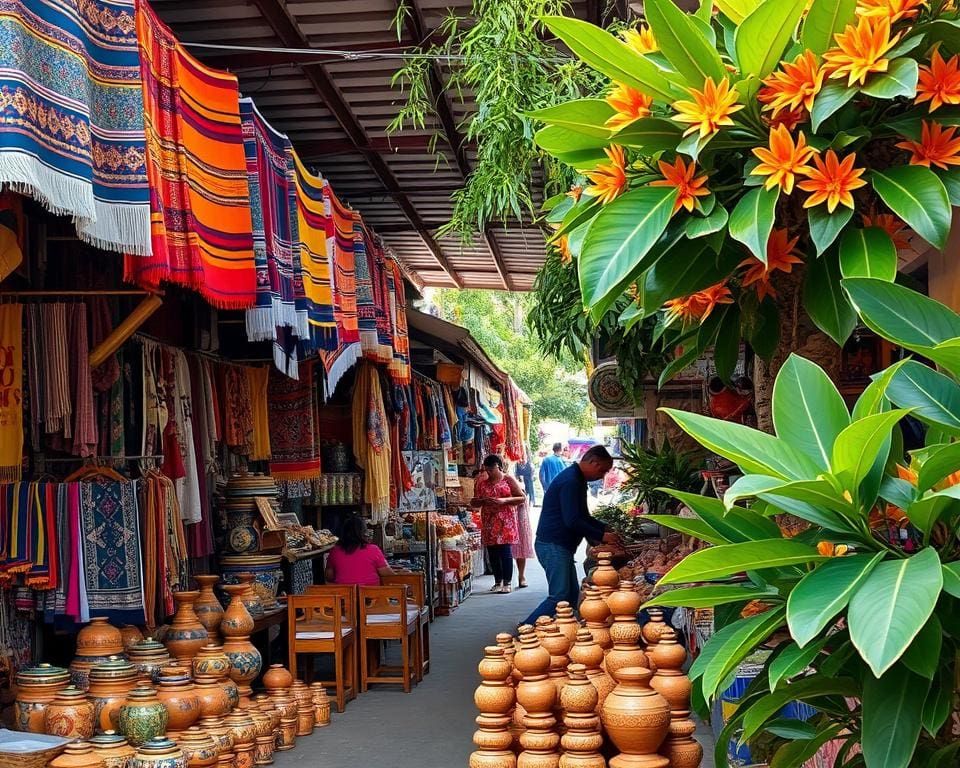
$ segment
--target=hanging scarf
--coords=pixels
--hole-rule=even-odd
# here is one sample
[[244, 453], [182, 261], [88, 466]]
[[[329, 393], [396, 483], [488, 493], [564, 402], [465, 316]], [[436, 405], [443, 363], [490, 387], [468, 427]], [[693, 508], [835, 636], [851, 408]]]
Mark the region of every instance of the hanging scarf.
[[0, 185], [9, 184], [35, 198], [55, 214], [73, 216], [80, 238], [100, 248], [143, 255], [150, 253], [149, 221], [150, 213], [145, 163], [144, 114], [132, 0], [87, 0], [81, 6], [71, 0], [48, 0], [44, 3], [9, 0], [0, 15], [0, 134]]
[[213, 306], [224, 309], [244, 309], [254, 306], [256, 282], [249, 198], [236, 76], [205, 67], [187, 52], [145, 2], [137, 2], [136, 31], [140, 46], [149, 179], [153, 256], [143, 258], [125, 257], [124, 278], [152, 289], [166, 280], [199, 292]]
[[23, 453], [23, 393], [22, 304], [2, 304], [0, 308], [0, 481], [9, 482], [21, 479]]
[[377, 334], [377, 340], [376, 361], [383, 364], [388, 364], [392, 361], [393, 351], [393, 328], [390, 314], [388, 280], [387, 276], [385, 256], [380, 238], [365, 232], [369, 249], [375, 305], [375, 319]]
[[389, 305], [393, 330], [391, 359], [388, 365], [388, 370], [393, 381], [398, 384], [407, 384], [410, 380], [409, 353], [409, 341], [405, 305], [405, 293], [402, 274], [395, 260], [390, 257], [386, 265], [388, 283]]
[[354, 245], [357, 299], [358, 324], [363, 357], [367, 359], [376, 359], [378, 348], [378, 341], [376, 323], [376, 308], [369, 250], [364, 235], [362, 222], [356, 221], [354, 227]]
[[67, 343], [68, 339], [67, 326], [67, 305], [58, 303], [41, 305], [41, 310], [45, 380], [44, 406], [44, 424], [46, 433], [63, 433], [65, 437], [70, 437], [72, 408], [70, 396], [69, 375], [70, 367]]
[[178, 446], [184, 469], [182, 481], [177, 484], [178, 498], [184, 523], [191, 524], [200, 522], [202, 518], [202, 506], [200, 497], [199, 468], [193, 438], [193, 419], [189, 369], [185, 353], [179, 349], [172, 351], [174, 390], [173, 394], [174, 418]]
[[204, 394], [204, 379], [202, 359], [191, 355], [188, 359], [192, 403], [194, 408], [193, 417], [193, 442], [198, 464], [198, 480], [202, 517], [201, 523], [189, 527], [188, 536], [188, 550], [193, 557], [206, 557], [214, 553], [211, 505], [211, 485], [213, 477], [215, 454], [211, 460], [208, 453], [212, 444], [208, 435], [210, 403]]
[[353, 449], [357, 465], [365, 471], [364, 496], [367, 503], [371, 505], [372, 517], [375, 524], [381, 521], [389, 511], [391, 466], [391, 452], [388, 421], [384, 403], [380, 380], [376, 367], [369, 363], [363, 363], [358, 370], [352, 403]]
[[251, 408], [253, 427], [253, 449], [248, 457], [250, 461], [269, 460], [271, 456], [270, 432], [267, 399], [269, 372], [269, 367], [245, 367], [251, 398]]
[[44, 361], [45, 355], [43, 344], [43, 327], [41, 319], [41, 307], [37, 304], [30, 304], [27, 313], [28, 338], [25, 362], [29, 369], [28, 377], [31, 447], [36, 452], [41, 450], [42, 425], [45, 413], [45, 400], [46, 390]]
[[249, 382], [243, 368], [237, 365], [223, 364], [220, 367], [223, 378], [223, 397], [224, 441], [226, 445], [241, 455], [249, 455], [252, 445], [253, 418], [252, 414]]
[[[320, 454], [315, 432], [313, 365], [303, 364], [299, 381], [271, 372], [269, 377], [268, 418], [271, 451], [270, 474], [280, 482], [308, 481], [320, 476]], [[294, 498], [297, 494], [287, 493]]]
[[69, 329], [70, 337], [70, 355], [71, 389], [75, 403], [72, 451], [74, 455], [85, 457], [96, 455], [98, 442], [97, 425], [89, 360], [89, 349], [86, 306], [83, 302], [71, 305]]

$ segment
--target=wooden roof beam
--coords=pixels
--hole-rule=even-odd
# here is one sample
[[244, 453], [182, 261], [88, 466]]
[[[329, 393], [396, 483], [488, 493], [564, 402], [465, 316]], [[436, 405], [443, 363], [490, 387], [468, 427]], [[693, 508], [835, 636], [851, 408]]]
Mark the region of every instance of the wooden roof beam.
[[502, 253], [493, 233], [489, 228], [485, 228], [483, 235], [484, 240], [493, 260], [500, 278], [506, 291], [511, 291], [515, 290], [504, 261]]

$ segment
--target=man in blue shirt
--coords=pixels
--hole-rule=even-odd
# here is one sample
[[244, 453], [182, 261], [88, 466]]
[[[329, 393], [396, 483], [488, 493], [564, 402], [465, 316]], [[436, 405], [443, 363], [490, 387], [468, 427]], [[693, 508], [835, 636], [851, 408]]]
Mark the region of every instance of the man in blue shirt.
[[613, 466], [613, 459], [603, 446], [594, 446], [587, 451], [581, 460], [560, 472], [549, 486], [544, 497], [535, 542], [536, 555], [547, 576], [549, 594], [523, 623], [534, 624], [539, 616], [554, 616], [558, 602], [567, 601], [576, 609], [579, 603], [579, 584], [575, 567], [574, 554], [583, 539], [611, 544], [619, 544], [619, 536], [606, 530], [605, 524], [590, 515], [587, 505], [587, 482], [602, 479]]
[[561, 456], [562, 448], [562, 444], [558, 442], [553, 444], [552, 450], [554, 454], [546, 457], [541, 464], [539, 471], [539, 478], [544, 494], [553, 481], [563, 470], [567, 468], [567, 464]]

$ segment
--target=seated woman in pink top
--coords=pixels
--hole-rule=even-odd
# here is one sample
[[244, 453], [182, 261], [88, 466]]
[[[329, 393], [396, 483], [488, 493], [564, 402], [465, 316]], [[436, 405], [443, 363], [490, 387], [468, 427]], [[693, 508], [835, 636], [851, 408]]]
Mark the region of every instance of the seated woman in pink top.
[[389, 566], [381, 549], [377, 546], [366, 541], [366, 523], [360, 516], [354, 515], [345, 522], [338, 543], [331, 551], [328, 557], [325, 576], [328, 583], [339, 584], [352, 584], [362, 586], [380, 586], [380, 576], [394, 575], [395, 571]]

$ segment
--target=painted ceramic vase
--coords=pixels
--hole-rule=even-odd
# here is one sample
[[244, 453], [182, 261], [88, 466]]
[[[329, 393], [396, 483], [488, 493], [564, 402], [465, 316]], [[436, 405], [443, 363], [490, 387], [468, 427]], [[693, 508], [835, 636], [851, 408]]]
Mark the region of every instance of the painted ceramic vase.
[[47, 664], [41, 664], [36, 667], [21, 670], [16, 676], [17, 692], [15, 706], [15, 728], [21, 732], [44, 733], [44, 717], [47, 706], [52, 703], [57, 693], [69, 685], [71, 677], [69, 670]]
[[163, 667], [170, 665], [173, 660], [166, 648], [161, 642], [153, 639], [146, 639], [130, 646], [128, 653], [130, 661], [138, 670], [140, 680], [149, 683], [156, 683]]
[[181, 664], [189, 670], [193, 659], [202, 647], [210, 642], [207, 630], [199, 620], [194, 610], [194, 604], [200, 596], [198, 591], [175, 592], [173, 597], [177, 607], [172, 624], [165, 637], [164, 642], [169, 652]]
[[667, 738], [660, 749], [660, 754], [669, 760], [670, 768], [699, 768], [703, 757], [703, 748], [693, 736], [697, 726], [688, 718], [672, 719], [671, 721]]
[[181, 732], [194, 725], [201, 715], [200, 701], [197, 692], [189, 674], [183, 668], [171, 668], [161, 674], [157, 690], [157, 698], [166, 709], [168, 714], [167, 728], [169, 732]]
[[183, 752], [187, 768], [212, 768], [217, 762], [219, 754], [219, 740], [194, 725], [182, 733], [176, 741]]
[[662, 632], [669, 627], [664, 620], [664, 614], [661, 608], [650, 608], [648, 612], [650, 619], [643, 627], [642, 633], [644, 641], [649, 645], [653, 645], [659, 642]]
[[235, 710], [223, 719], [225, 724], [231, 728], [234, 738], [234, 748], [237, 768], [254, 768], [254, 757], [256, 730], [255, 723], [249, 715], [242, 710]]
[[66, 745], [65, 750], [47, 764], [47, 768], [103, 768], [104, 763], [88, 741], [76, 741]]
[[170, 739], [163, 737], [158, 737], [150, 740], [138, 747], [136, 754], [131, 764], [131, 768], [186, 768], [186, 763], [184, 753], [176, 743]]
[[254, 524], [257, 514], [256, 506], [252, 499], [230, 499], [223, 504], [227, 530], [226, 535], [226, 548], [233, 553], [255, 552], [259, 546], [259, 533]]
[[204, 676], [211, 676], [215, 678], [220, 678], [227, 675], [230, 669], [230, 663], [223, 650], [223, 646], [219, 644], [207, 644], [199, 650], [192, 663], [192, 672], [195, 677]]
[[219, 627], [224, 613], [223, 607], [216, 595], [214, 587], [220, 579], [216, 575], [198, 575], [194, 577], [199, 586], [199, 596], [194, 606], [194, 610], [199, 620], [207, 630], [210, 643], [220, 643]]
[[[632, 768], [639, 765], [645, 768], [669, 768], [669, 760], [655, 754], [668, 734], [670, 722], [670, 713], [667, 701], [648, 685], [652, 676], [649, 669], [642, 667], [624, 667], [616, 673], [618, 685], [605, 701], [601, 711], [602, 722], [608, 736], [622, 754], [610, 761], [610, 768]], [[637, 756], [647, 756], [642, 761]]]
[[118, 728], [119, 711], [131, 690], [136, 686], [139, 674], [137, 668], [130, 662], [118, 658], [114, 658], [106, 662], [92, 667], [89, 674], [88, 696], [94, 708], [96, 730], [100, 733]]
[[293, 677], [289, 671], [281, 664], [272, 664], [263, 675], [262, 683], [265, 689], [269, 692], [279, 689], [287, 690], [293, 685]]
[[219, 753], [233, 750], [234, 742], [232, 731], [229, 726], [227, 726], [222, 717], [204, 716], [199, 722], [197, 727], [203, 732], [210, 734], [217, 741]]
[[605, 551], [597, 552], [597, 559], [598, 563], [591, 576], [591, 581], [593, 585], [597, 587], [601, 594], [604, 598], [611, 594], [617, 587], [620, 581], [619, 574], [616, 569], [612, 567], [612, 553]]
[[224, 638], [248, 635], [253, 631], [255, 624], [254, 619], [243, 601], [242, 596], [246, 589], [245, 584], [224, 585], [224, 589], [230, 600], [221, 621], [220, 632]]
[[220, 717], [229, 713], [232, 708], [230, 699], [226, 692], [217, 679], [211, 676], [197, 676], [194, 681], [194, 689], [199, 701], [200, 709], [200, 717]]
[[[324, 686], [320, 683], [313, 683], [309, 686], [311, 691], [313, 700], [315, 715], [315, 725], [318, 727], [324, 727], [330, 724], [331, 718], [331, 701]], [[510, 666], [512, 671], [512, 664], [507, 662]]]
[[125, 737], [109, 729], [103, 734], [96, 735], [90, 739], [90, 743], [98, 758], [102, 760], [105, 768], [129, 768], [136, 753], [134, 748]]
[[222, 579], [223, 584], [242, 583], [249, 583], [264, 610], [271, 610], [277, 606], [277, 596], [282, 578], [282, 555], [244, 554], [243, 555], [225, 556], [220, 559], [223, 574]]
[[143, 640], [144, 640], [144, 635], [140, 628], [134, 625], [127, 624], [120, 628], [123, 647], [125, 652], [129, 651], [130, 646]]
[[87, 697], [86, 692], [73, 686], [69, 686], [57, 692], [53, 701], [47, 706], [44, 716], [44, 732], [50, 735], [76, 739], [89, 739], [95, 733], [95, 719], [94, 706]]
[[261, 693], [253, 697], [253, 705], [269, 717], [270, 725], [270, 731], [274, 733], [279, 728], [280, 718], [280, 714], [274, 705], [274, 703], [270, 697]]
[[297, 735], [298, 737], [310, 735], [313, 731], [315, 720], [315, 711], [313, 706], [312, 693], [304, 681], [295, 679], [292, 688], [292, 693], [297, 703], [298, 711], [298, 728]]
[[229, 676], [219, 679], [218, 683], [226, 696], [230, 704], [230, 710], [236, 708], [240, 702], [240, 695], [238, 686]]
[[125, 703], [120, 710], [118, 721], [119, 731], [136, 747], [166, 733], [168, 720], [167, 710], [157, 697], [156, 688], [141, 684], [130, 692]]

